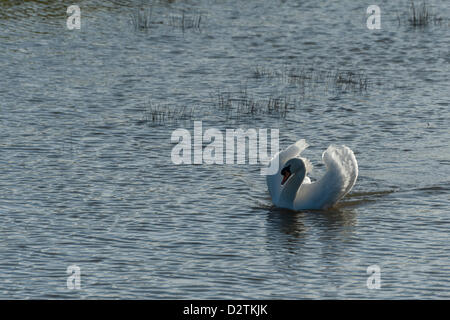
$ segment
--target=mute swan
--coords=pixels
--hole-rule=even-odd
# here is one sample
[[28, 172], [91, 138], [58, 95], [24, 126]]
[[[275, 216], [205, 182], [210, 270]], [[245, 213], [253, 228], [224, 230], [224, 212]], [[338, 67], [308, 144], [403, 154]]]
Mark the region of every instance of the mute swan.
[[345, 146], [336, 146], [330, 145], [327, 150], [323, 152], [322, 159], [326, 166], [327, 170], [323, 177], [319, 180], [312, 183], [307, 174], [312, 171], [312, 165], [307, 159], [300, 157], [300, 153], [309, 146], [303, 138], [283, 151], [278, 153], [272, 158], [271, 163], [278, 158], [279, 164], [277, 173], [266, 177], [268, 189], [274, 205], [281, 208], [285, 208], [293, 210], [312, 209], [325, 209], [331, 207], [335, 204], [351, 190], [356, 181], [358, 174], [358, 165], [356, 159], [352, 150]]

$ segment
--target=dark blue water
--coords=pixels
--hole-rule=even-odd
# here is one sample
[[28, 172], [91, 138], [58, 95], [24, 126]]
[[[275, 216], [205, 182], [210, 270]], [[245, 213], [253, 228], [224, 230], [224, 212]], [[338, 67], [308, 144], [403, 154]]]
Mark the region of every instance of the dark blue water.
[[[449, 68], [449, 7], [446, 1], [426, 2], [444, 20], [423, 28], [410, 26], [403, 14], [408, 14], [410, 1], [381, 2], [381, 30], [366, 29], [366, 9], [372, 2], [336, 1], [202, 1], [107, 2], [77, 1], [81, 11], [81, 30], [66, 29], [67, 9], [58, 1], [0, 2], [0, 298], [33, 298], [220, 298], [289, 299], [316, 298], [348, 299], [449, 298], [450, 157]], [[279, 129], [282, 149], [304, 137], [312, 146], [303, 153], [315, 166], [312, 177], [318, 179], [325, 171], [320, 154], [331, 144], [345, 144], [354, 151], [360, 167], [356, 185], [337, 207], [326, 211], [291, 212], [273, 208], [259, 165], [174, 165], [171, 160], [173, 130], [184, 127], [192, 132], [193, 121], [202, 121], [204, 128]], [[218, 94], [264, 102], [274, 98], [290, 100], [287, 114], [261, 112], [254, 114], [221, 108]], [[151, 120], [154, 108], [194, 110], [187, 116]], [[81, 290], [68, 290], [66, 269], [73, 264], [80, 268]], [[369, 290], [366, 284], [370, 264], [380, 266], [381, 288]], [[132, 23], [139, 7], [152, 12], [149, 27], [140, 28]], [[357, 81], [336, 81], [324, 74], [344, 75], [351, 73], [368, 82], [364, 87]], [[294, 82], [288, 73], [300, 75], [301, 82]]]

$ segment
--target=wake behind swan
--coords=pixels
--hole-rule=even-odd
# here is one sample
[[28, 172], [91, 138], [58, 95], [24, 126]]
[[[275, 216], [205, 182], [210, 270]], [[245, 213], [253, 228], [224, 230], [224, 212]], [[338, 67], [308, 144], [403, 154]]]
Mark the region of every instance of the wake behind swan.
[[277, 173], [273, 175], [268, 175], [266, 179], [269, 192], [271, 196], [273, 204], [278, 207], [294, 210], [313, 209], [326, 209], [333, 206], [351, 190], [355, 183], [358, 175], [358, 165], [356, 159], [352, 150], [344, 145], [340, 146], [330, 145], [327, 150], [323, 152], [322, 159], [326, 166], [327, 170], [323, 177], [317, 181], [311, 183], [308, 173], [312, 171], [312, 165], [308, 159], [300, 157], [300, 153], [309, 146], [303, 138], [284, 150], [275, 155], [270, 164], [275, 160], [279, 160], [279, 168]]

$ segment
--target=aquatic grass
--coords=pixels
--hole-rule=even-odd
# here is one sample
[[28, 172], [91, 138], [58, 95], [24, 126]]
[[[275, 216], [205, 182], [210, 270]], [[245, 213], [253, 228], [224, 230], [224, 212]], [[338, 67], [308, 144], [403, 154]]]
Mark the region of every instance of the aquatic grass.
[[359, 91], [367, 91], [368, 85], [368, 77], [363, 73], [355, 73], [351, 71], [338, 71], [334, 74], [333, 79], [335, 87], [342, 91], [350, 91], [354, 92]]
[[191, 120], [193, 117], [195, 108], [191, 107], [189, 108], [185, 106], [175, 106], [163, 104], [153, 104], [152, 102], [148, 102], [145, 107], [143, 113], [142, 117], [139, 123], [154, 124], [164, 124], [176, 122], [183, 120]]
[[273, 70], [260, 66], [254, 68], [252, 75], [254, 79], [260, 79], [264, 78], [271, 79], [275, 79], [300, 88], [302, 93], [304, 94], [306, 90], [315, 90], [321, 86], [326, 92], [331, 88], [341, 91], [360, 93], [368, 90], [369, 86], [369, 81], [368, 77], [363, 71], [343, 70], [338, 69], [334, 70], [329, 70], [317, 69], [313, 67], [282, 68], [281, 70]]
[[133, 25], [135, 30], [147, 30], [151, 28], [153, 23], [152, 20], [152, 14], [153, 10], [151, 6], [150, 8], [139, 8], [131, 14], [131, 21]]
[[164, 25], [179, 28], [184, 32], [189, 29], [197, 31], [201, 31], [201, 27], [204, 20], [203, 16], [200, 14], [186, 14], [184, 10], [182, 10], [181, 14], [171, 14], [167, 15], [160, 19], [155, 19], [153, 12], [153, 7], [151, 6], [148, 8], [141, 7], [132, 12], [131, 17], [131, 22], [135, 30], [147, 31], [157, 25]]
[[410, 14], [408, 20], [411, 26], [425, 26], [429, 24], [430, 20], [430, 16], [429, 11], [424, 1], [422, 5], [423, 6], [419, 6], [416, 11], [416, 7], [413, 1], [412, 0], [410, 10]]
[[273, 78], [280, 77], [284, 74], [282, 72], [278, 72], [274, 70], [271, 70], [267, 68], [260, 66], [256, 66], [254, 69], [253, 73], [253, 77], [257, 79], [262, 78]]
[[408, 25], [414, 28], [421, 27], [426, 27], [430, 25], [442, 25], [444, 19], [432, 11], [425, 1], [420, 4], [416, 5], [414, 1], [411, 1], [409, 8], [409, 11], [402, 16], [397, 13], [397, 20], [399, 25], [403, 24], [404, 21], [406, 21]]
[[183, 10], [181, 15], [170, 15], [168, 19], [168, 25], [174, 27], [181, 28], [183, 32], [187, 29], [193, 29], [199, 31], [201, 30], [202, 15], [200, 14], [186, 15], [184, 10]]
[[411, 1], [410, 10], [408, 18], [408, 21], [411, 26], [416, 27], [420, 26], [421, 27], [429, 25], [432, 20], [432, 16], [425, 2], [424, 1], [420, 7], [420, 5], [416, 7], [414, 1]]
[[291, 101], [288, 96], [271, 96], [267, 98], [258, 99], [248, 94], [246, 88], [235, 95], [231, 92], [218, 91], [216, 100], [217, 102], [218, 109], [224, 112], [229, 117], [251, 116], [264, 115], [274, 115], [285, 119], [288, 112], [296, 108], [296, 103]]

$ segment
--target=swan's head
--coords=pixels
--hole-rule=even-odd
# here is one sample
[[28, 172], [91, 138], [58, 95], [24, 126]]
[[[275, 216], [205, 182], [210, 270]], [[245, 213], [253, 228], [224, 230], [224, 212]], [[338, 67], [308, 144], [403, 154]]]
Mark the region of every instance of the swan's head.
[[306, 174], [306, 168], [305, 164], [303, 160], [299, 158], [293, 158], [286, 162], [286, 163], [280, 173], [283, 177], [280, 185], [284, 185], [292, 176], [297, 175], [301, 176], [301, 180], [303, 180]]

